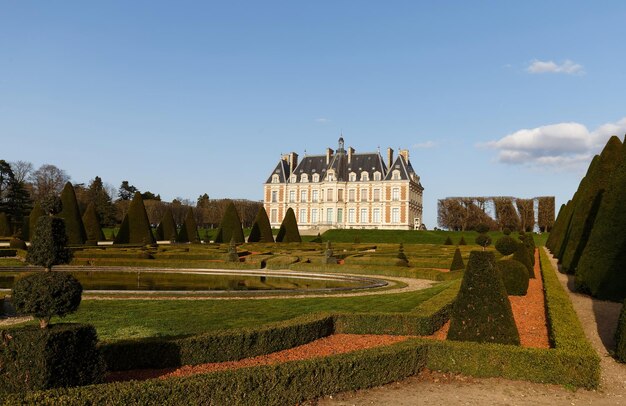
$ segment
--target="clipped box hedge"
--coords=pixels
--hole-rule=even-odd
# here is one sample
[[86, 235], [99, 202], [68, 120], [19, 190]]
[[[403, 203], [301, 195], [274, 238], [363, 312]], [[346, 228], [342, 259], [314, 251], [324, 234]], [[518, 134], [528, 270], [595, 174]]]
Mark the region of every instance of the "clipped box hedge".
[[17, 249], [0, 249], [0, 257], [13, 257], [17, 256]]

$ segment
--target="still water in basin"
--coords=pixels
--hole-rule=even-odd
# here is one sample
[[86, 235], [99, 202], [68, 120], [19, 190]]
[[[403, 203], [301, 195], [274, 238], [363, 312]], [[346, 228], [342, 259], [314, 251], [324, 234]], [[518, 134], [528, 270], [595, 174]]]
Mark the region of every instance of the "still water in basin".
[[[135, 290], [158, 291], [241, 291], [276, 290], [313, 290], [336, 289], [355, 289], [380, 286], [386, 284], [381, 281], [364, 278], [353, 278], [330, 275], [318, 278], [297, 276], [280, 276], [247, 274], [243, 272], [239, 274], [199, 273], [149, 271], [114, 271], [97, 270], [93, 271], [70, 271], [81, 283], [84, 290]], [[1, 272], [0, 277], [0, 289], [11, 289], [16, 278], [27, 276], [30, 272]]]

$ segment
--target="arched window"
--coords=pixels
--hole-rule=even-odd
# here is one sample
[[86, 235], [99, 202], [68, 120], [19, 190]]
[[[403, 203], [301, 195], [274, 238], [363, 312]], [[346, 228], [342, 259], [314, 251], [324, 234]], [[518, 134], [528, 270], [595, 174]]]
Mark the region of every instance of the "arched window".
[[374, 174], [374, 181], [380, 181], [381, 179], [381, 173], [377, 171]]
[[308, 174], [304, 173], [301, 176], [301, 182], [305, 183], [308, 182]]
[[313, 182], [319, 182], [319, 174], [314, 174], [312, 178], [313, 180]]
[[270, 182], [275, 183], [279, 183], [279, 178], [278, 174], [274, 174], [273, 176], [272, 174], [272, 181]]
[[369, 181], [369, 174], [365, 171], [361, 173], [361, 181]]
[[329, 171], [327, 174], [327, 180], [331, 182], [336, 180], [334, 174], [334, 172], [333, 171]]
[[399, 180], [400, 178], [400, 171], [398, 170], [394, 170], [392, 173], [392, 179], [395, 180]]
[[349, 181], [353, 182], [356, 181], [356, 173], [352, 172], [350, 172], [349, 177]]

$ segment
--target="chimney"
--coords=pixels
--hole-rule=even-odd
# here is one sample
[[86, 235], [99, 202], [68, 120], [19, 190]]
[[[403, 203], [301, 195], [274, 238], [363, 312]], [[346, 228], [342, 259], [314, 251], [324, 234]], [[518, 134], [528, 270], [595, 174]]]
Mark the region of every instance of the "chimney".
[[330, 161], [333, 154], [333, 149], [331, 148], [327, 148], [326, 153], [326, 163], [327, 165], [330, 164]]
[[393, 149], [389, 147], [388, 149], [387, 147], [387, 153], [388, 169], [390, 169], [393, 164]]
[[400, 155], [404, 158], [405, 162], [407, 162], [408, 164], [409, 158], [409, 150], [407, 149], [400, 149], [399, 151], [399, 155]]
[[355, 152], [354, 148], [350, 147], [348, 149], [348, 163], [351, 163], [352, 156]]
[[294, 152], [291, 152], [289, 155], [289, 159], [290, 171], [293, 173], [298, 164], [298, 154]]

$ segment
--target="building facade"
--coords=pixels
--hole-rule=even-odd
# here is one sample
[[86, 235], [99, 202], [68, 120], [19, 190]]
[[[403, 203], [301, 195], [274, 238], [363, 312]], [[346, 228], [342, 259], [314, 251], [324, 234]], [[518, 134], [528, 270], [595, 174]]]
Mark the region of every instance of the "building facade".
[[340, 137], [337, 150], [327, 149], [325, 155], [306, 155], [300, 162], [295, 152], [283, 155], [264, 185], [264, 206], [268, 214], [272, 227], [279, 227], [288, 208], [293, 208], [300, 230], [321, 231], [332, 228], [377, 229], [420, 229], [422, 224], [422, 205], [423, 187], [409, 160], [409, 151], [405, 149], [400, 150], [398, 156], [394, 158], [393, 150], [388, 147], [386, 163], [380, 153], [358, 153], [352, 148], [344, 149], [344, 139]]

